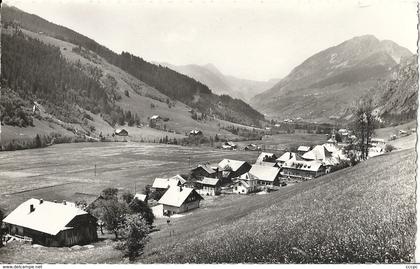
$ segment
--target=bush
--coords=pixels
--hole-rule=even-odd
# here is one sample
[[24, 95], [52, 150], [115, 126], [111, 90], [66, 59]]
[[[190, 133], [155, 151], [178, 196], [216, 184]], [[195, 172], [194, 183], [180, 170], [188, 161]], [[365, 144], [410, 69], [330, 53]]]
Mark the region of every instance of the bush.
[[153, 213], [149, 206], [146, 203], [135, 198], [136, 199], [133, 199], [129, 205], [129, 207], [132, 212], [133, 213], [137, 214], [141, 214], [142, 216], [149, 226], [151, 226], [153, 223], [155, 218]]
[[391, 152], [396, 149], [393, 145], [389, 144], [388, 143], [385, 147], [385, 152]]

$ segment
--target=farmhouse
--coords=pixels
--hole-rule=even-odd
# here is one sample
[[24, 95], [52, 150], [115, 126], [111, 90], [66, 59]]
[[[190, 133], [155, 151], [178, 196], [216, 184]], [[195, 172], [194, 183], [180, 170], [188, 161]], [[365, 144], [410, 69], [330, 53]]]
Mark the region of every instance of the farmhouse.
[[294, 160], [290, 160], [285, 162], [282, 168], [281, 174], [283, 178], [284, 177], [288, 178], [309, 179], [315, 178], [325, 174], [325, 166], [319, 161], [310, 161]]
[[280, 169], [277, 167], [273, 167], [257, 165], [252, 165], [252, 166], [249, 172], [253, 177], [257, 179], [258, 185], [264, 186], [268, 186], [272, 187], [275, 185], [279, 185], [279, 181], [278, 176], [279, 178]]
[[240, 161], [228, 159], [223, 159], [218, 165], [218, 177], [222, 179], [222, 181], [229, 181], [233, 178], [238, 177], [247, 172], [251, 169], [251, 165], [248, 163], [244, 161]]
[[222, 149], [232, 150], [237, 149], [237, 145], [230, 141], [228, 141], [222, 144]]
[[384, 147], [386, 143], [384, 139], [377, 138], [373, 138], [372, 137], [371, 142], [372, 147]]
[[193, 189], [180, 186], [180, 187], [173, 186], [168, 189], [158, 202], [158, 203], [163, 205], [163, 210], [170, 215], [176, 213], [180, 213], [188, 211], [199, 207], [200, 202], [204, 198]]
[[258, 187], [258, 182], [257, 178], [248, 172], [242, 175], [238, 178], [236, 178], [232, 186], [232, 189], [233, 193], [242, 194], [246, 194], [254, 192], [256, 192]]
[[272, 153], [262, 152], [258, 157], [255, 164], [260, 165], [272, 166], [276, 166], [277, 165], [276, 161], [277, 157], [276, 155]]
[[21, 204], [2, 221], [5, 223], [8, 234], [26, 236], [32, 238], [32, 243], [47, 246], [70, 246], [78, 244], [86, 244], [97, 240], [97, 219], [88, 213], [78, 208], [72, 203], [56, 203], [32, 198]]
[[172, 186], [178, 186], [182, 185], [182, 184], [179, 179], [175, 178], [155, 178], [155, 179], [151, 188], [154, 190], [165, 190]]
[[194, 129], [195, 130], [192, 130], [189, 132], [189, 136], [201, 136], [203, 135], [202, 131]]
[[285, 152], [283, 155], [276, 159], [277, 163], [278, 163], [279, 167], [283, 167], [281, 166], [287, 161], [292, 159], [296, 160], [297, 158], [297, 154], [293, 152]]
[[205, 177], [201, 180], [196, 182], [198, 186], [197, 192], [202, 195], [208, 195], [212, 196], [219, 195], [221, 191], [221, 181], [217, 178], [211, 178]]
[[216, 177], [216, 172], [210, 165], [206, 164], [200, 164], [195, 168], [191, 170], [191, 174], [193, 178], [199, 179], [203, 177]]
[[122, 136], [128, 136], [128, 131], [127, 131], [124, 129], [116, 129], [114, 132], [115, 135]]

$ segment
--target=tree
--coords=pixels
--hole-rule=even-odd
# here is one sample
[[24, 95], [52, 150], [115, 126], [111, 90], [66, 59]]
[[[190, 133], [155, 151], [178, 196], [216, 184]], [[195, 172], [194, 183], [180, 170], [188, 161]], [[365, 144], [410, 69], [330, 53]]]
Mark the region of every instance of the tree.
[[42, 142], [40, 137], [39, 134], [37, 134], [34, 140], [35, 146], [37, 148], [41, 148], [42, 146]]
[[118, 189], [114, 188], [107, 188], [103, 190], [101, 196], [103, 199], [108, 200], [112, 199], [116, 200], [118, 195]]
[[118, 239], [118, 233], [120, 229], [124, 223], [124, 217], [129, 211], [126, 203], [120, 202], [115, 199], [111, 199], [107, 200], [103, 199], [98, 201], [96, 207], [91, 212], [92, 214], [103, 222], [105, 228], [109, 231], [114, 233], [116, 239]]
[[375, 125], [375, 119], [373, 114], [373, 110], [372, 99], [368, 98], [363, 98], [358, 105], [355, 112], [355, 119], [353, 123], [353, 131], [358, 139], [356, 143], [357, 149], [360, 153], [360, 158], [364, 160], [367, 159], [369, 151], [370, 143], [372, 137], [374, 133]]
[[134, 197], [134, 195], [132, 193], [128, 192], [124, 192], [122, 195], [122, 199], [128, 204], [129, 204], [133, 201]]
[[0, 207], [0, 247], [4, 246], [3, 245], [3, 236], [2, 221], [4, 217], [4, 213], [2, 209]]
[[141, 214], [134, 214], [132, 215], [125, 215], [124, 224], [119, 228], [118, 232], [123, 240], [117, 245], [117, 249], [119, 249], [123, 251], [125, 257], [128, 257], [130, 262], [133, 262], [136, 258], [136, 257], [140, 256], [149, 238], [150, 229], [145, 220]]
[[153, 213], [149, 206], [145, 202], [141, 201], [136, 198], [134, 199], [133, 199], [129, 205], [130, 210], [135, 214], [141, 214], [149, 226], [151, 226], [152, 225], [155, 218]]

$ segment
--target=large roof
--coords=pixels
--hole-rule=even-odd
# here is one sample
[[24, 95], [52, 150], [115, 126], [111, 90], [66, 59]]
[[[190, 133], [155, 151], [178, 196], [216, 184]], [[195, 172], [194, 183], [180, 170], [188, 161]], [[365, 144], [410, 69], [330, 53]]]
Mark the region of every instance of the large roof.
[[241, 166], [245, 164], [245, 161], [240, 161], [228, 159], [223, 159], [218, 165], [218, 167], [222, 170], [224, 170], [226, 166], [228, 166], [230, 167], [232, 171], [237, 171]]
[[[192, 192], [196, 192], [194, 189], [185, 187], [170, 187], [161, 198], [158, 202], [160, 204], [168, 205], [170, 206], [179, 207], [184, 203], [187, 198]], [[202, 198], [198, 193], [195, 193], [199, 196]]]
[[331, 155], [325, 147], [326, 146], [321, 145], [317, 145], [310, 151], [302, 155], [302, 159], [303, 158], [307, 160], [323, 160], [331, 156]]
[[296, 159], [296, 153], [290, 152], [285, 152], [283, 155], [278, 158], [277, 159], [278, 162], [285, 162], [291, 159]]
[[155, 178], [154, 182], [153, 183], [152, 188], [161, 188], [166, 189], [170, 187], [171, 186], [177, 186], [180, 182], [180, 180], [175, 178]]
[[252, 165], [251, 169], [250, 169], [249, 173], [254, 176], [260, 180], [269, 181], [274, 181], [276, 178], [280, 170], [279, 168], [275, 167], [264, 166], [258, 165]]
[[283, 168], [298, 169], [298, 170], [311, 171], [318, 171], [321, 166], [322, 166], [322, 162], [318, 161], [306, 161], [294, 160], [290, 160], [286, 162], [285, 162], [283, 166]]
[[[88, 213], [78, 208], [72, 203], [67, 203], [67, 204], [44, 201], [41, 204], [39, 199], [31, 198], [20, 205], [5, 218], [3, 222], [28, 228], [34, 230], [53, 235], [57, 235], [60, 231], [71, 228], [65, 226], [78, 215], [88, 214]], [[30, 213], [30, 205], [33, 205], [34, 211]]]
[[219, 183], [219, 179], [217, 178], [213, 178], [205, 177], [200, 181], [197, 182], [205, 185], [215, 186]]
[[258, 157], [256, 161], [256, 164], [260, 164], [260, 163], [264, 162], [264, 158], [267, 156], [269, 158], [271, 158], [275, 156], [276, 155], [272, 153], [262, 152]]
[[203, 169], [207, 172], [207, 173], [212, 174], [216, 172], [210, 165], [206, 164], [200, 164], [194, 169], [192, 170], [194, 170], [201, 167]]

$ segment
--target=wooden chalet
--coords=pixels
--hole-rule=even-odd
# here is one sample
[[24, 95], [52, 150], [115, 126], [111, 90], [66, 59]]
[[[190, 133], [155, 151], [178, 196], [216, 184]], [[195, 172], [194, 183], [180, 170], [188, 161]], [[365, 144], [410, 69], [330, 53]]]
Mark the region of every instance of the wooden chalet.
[[173, 186], [168, 189], [158, 202], [158, 203], [163, 205], [163, 211], [169, 215], [178, 213], [182, 213], [199, 207], [200, 202], [204, 198], [199, 194], [194, 189], [180, 186]]
[[263, 186], [271, 187], [280, 185], [279, 184], [279, 180], [280, 170], [278, 167], [273, 167], [261, 165], [252, 165], [251, 170], [250, 168], [249, 174], [253, 176], [256, 180], [257, 178], [258, 185]]
[[210, 165], [206, 164], [200, 164], [195, 168], [191, 170], [191, 176], [197, 179], [200, 179], [204, 177], [209, 177], [213, 178], [216, 177], [216, 170], [213, 169]]
[[63, 203], [56, 203], [33, 198], [28, 200], [20, 205], [6, 217], [3, 221], [6, 227], [7, 232], [12, 235], [18, 235], [32, 238], [32, 243], [53, 247], [59, 247], [86, 244], [93, 242], [97, 240], [97, 219], [88, 213], [75, 206], [75, 204], [63, 201]]
[[196, 181], [197, 185], [198, 188], [196, 189], [199, 194], [203, 195], [212, 196], [219, 195], [221, 192], [221, 183], [220, 179], [216, 178], [212, 178], [204, 177], [202, 180], [198, 181]]
[[218, 165], [218, 176], [222, 181], [222, 183], [226, 182], [230, 182], [233, 178], [238, 177], [244, 174], [250, 170], [252, 166], [248, 163], [244, 161], [240, 161], [228, 159], [223, 159]]

